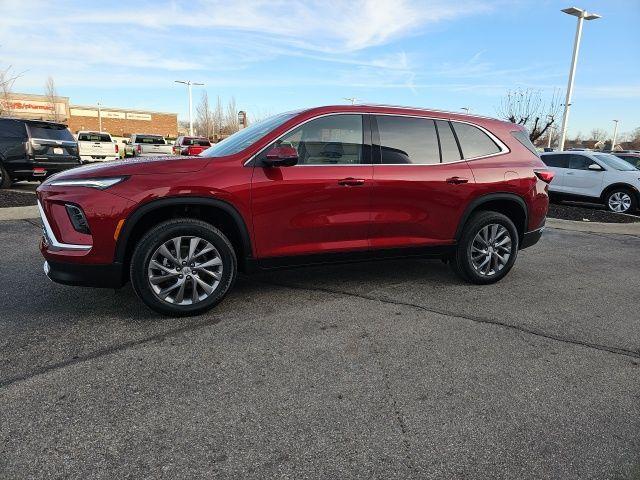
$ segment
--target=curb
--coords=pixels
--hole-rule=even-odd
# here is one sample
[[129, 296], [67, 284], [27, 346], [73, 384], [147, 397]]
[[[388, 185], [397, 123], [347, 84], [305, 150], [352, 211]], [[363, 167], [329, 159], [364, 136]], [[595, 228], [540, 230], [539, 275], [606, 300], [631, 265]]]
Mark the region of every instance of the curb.
[[24, 206], [22, 207], [14, 207], [0, 208], [0, 221], [15, 220], [37, 219], [40, 217], [38, 207], [36, 206]]
[[554, 218], [547, 218], [546, 223], [546, 227], [562, 230], [574, 231], [592, 233], [601, 233], [625, 235], [631, 235], [640, 237], [640, 223], [610, 223], [574, 221]]

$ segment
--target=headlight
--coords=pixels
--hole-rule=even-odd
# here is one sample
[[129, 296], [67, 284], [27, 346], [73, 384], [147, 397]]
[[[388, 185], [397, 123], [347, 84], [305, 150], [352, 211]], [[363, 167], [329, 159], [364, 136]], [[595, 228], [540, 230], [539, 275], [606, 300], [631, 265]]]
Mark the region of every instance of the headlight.
[[76, 186], [94, 188], [102, 190], [106, 189], [123, 181], [129, 177], [112, 177], [108, 178], [97, 178], [75, 179], [64, 179], [56, 180], [54, 179], [49, 182], [44, 183], [51, 186]]

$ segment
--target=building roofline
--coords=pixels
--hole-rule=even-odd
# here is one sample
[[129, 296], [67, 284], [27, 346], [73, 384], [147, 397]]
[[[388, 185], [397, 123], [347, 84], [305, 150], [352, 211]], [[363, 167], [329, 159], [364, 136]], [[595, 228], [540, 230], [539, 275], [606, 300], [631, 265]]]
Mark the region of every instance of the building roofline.
[[[103, 111], [119, 111], [141, 113], [155, 114], [174, 115], [179, 115], [175, 112], [171, 112], [150, 110], [137, 109], [133, 108], [129, 108], [106, 106], [101, 105], [100, 110]], [[69, 109], [75, 108], [97, 110], [97, 105], [84, 105], [70, 104]]]

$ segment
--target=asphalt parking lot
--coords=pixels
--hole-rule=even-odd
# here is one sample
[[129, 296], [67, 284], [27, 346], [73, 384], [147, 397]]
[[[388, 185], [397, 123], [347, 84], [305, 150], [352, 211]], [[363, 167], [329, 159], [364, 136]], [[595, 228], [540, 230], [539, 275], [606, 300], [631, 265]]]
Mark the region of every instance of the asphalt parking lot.
[[0, 222], [2, 301], [0, 319], [0, 478], [518, 478], [607, 479], [640, 478], [640, 237], [547, 230], [541, 243], [522, 253], [513, 272], [497, 286], [477, 287], [460, 283], [441, 262], [416, 260], [319, 267], [241, 277], [228, 299], [207, 315], [189, 319], [160, 318], [145, 308], [128, 287], [118, 291], [65, 287], [48, 282], [42, 272], [37, 221]]

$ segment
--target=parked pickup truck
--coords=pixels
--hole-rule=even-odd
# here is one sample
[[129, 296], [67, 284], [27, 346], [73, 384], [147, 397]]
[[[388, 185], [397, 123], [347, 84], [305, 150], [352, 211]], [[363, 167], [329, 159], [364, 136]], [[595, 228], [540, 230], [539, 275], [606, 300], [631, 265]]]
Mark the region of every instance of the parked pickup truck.
[[113, 140], [110, 134], [105, 132], [79, 131], [77, 135], [80, 158], [83, 163], [90, 162], [101, 162], [119, 159], [119, 147]]
[[167, 143], [164, 137], [159, 135], [145, 134], [132, 134], [129, 142], [134, 157], [156, 156], [167, 155], [173, 155], [173, 146]]
[[173, 147], [173, 153], [176, 155], [181, 155], [194, 156], [199, 154], [211, 146], [210, 142], [207, 138], [201, 137], [180, 136], [176, 140]]

